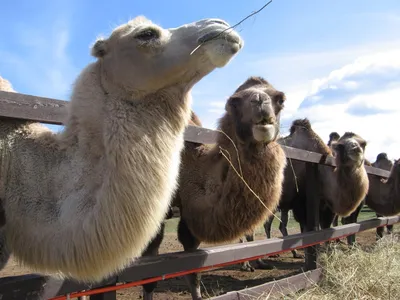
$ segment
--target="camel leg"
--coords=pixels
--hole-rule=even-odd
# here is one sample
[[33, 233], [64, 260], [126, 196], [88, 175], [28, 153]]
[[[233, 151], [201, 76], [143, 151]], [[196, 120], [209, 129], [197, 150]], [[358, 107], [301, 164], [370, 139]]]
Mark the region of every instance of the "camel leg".
[[[320, 210], [320, 226], [322, 230], [330, 228], [333, 221], [335, 217], [335, 213], [330, 209], [326, 207], [324, 209]], [[331, 243], [329, 242], [325, 242], [325, 245], [327, 246]]]
[[[364, 205], [364, 202], [362, 202], [353, 213], [349, 216], [348, 217], [342, 218], [342, 224], [344, 225], [353, 223], [357, 222], [358, 216], [361, 210]], [[356, 235], [354, 234], [347, 237], [347, 242], [349, 246], [353, 246], [355, 244], [356, 240]]]
[[[154, 256], [159, 254], [159, 248], [162, 242], [164, 235], [165, 226], [165, 222], [163, 222], [157, 234], [150, 243], [144, 251], [142, 255], [143, 256]], [[154, 291], [156, 289], [158, 282], [151, 282], [153, 283], [144, 284], [143, 287], [143, 299], [146, 300], [152, 300]]]
[[[253, 266], [251, 265], [249, 261], [244, 261], [246, 262], [241, 263], [240, 271], [250, 272], [254, 272], [255, 270]], [[251, 241], [254, 234], [254, 233], [250, 235], [245, 235], [247, 241]], [[244, 243], [244, 242], [243, 238], [240, 238], [240, 243]]]
[[337, 227], [338, 225], [338, 217], [339, 219], [338, 215], [335, 215], [334, 220], [333, 218], [332, 226]]
[[387, 234], [392, 234], [393, 232], [393, 225], [388, 225], [386, 226], [387, 230]]
[[[258, 268], [261, 269], [272, 269], [273, 267], [269, 264], [265, 262], [260, 258], [255, 261], [255, 262]], [[246, 234], [246, 238], [247, 242], [251, 242], [254, 241], [254, 232], [253, 234], [247, 235]], [[248, 261], [244, 263], [248, 263], [251, 264]], [[251, 268], [251, 265], [250, 266]]]
[[[336, 214], [333, 220], [332, 225], [333, 227], [337, 227], [338, 226], [339, 216], [337, 215]], [[336, 239], [332, 242], [339, 243], [341, 242], [340, 239]]]
[[[288, 220], [288, 210], [281, 210], [281, 221], [283, 222], [280, 222], [279, 229], [283, 236], [288, 236], [287, 228]], [[297, 258], [301, 259], [305, 257], [304, 256], [300, 254], [298, 254], [296, 250], [291, 250], [293, 257], [293, 258]]]
[[[273, 221], [275, 217], [274, 215], [271, 215], [264, 224], [264, 228], [267, 238], [270, 239], [271, 237], [271, 229]], [[275, 258], [281, 256], [278, 254], [274, 255], [269, 256]]]
[[[201, 242], [197, 240], [190, 231], [184, 219], [181, 218], [179, 222], [178, 229], [178, 239], [183, 246], [185, 251], [192, 251], [197, 250]], [[200, 285], [201, 279], [201, 273], [193, 273], [191, 274], [185, 275], [185, 279], [189, 287], [191, 294], [193, 300], [202, 300]]]
[[[377, 228], [376, 229], [376, 240], [378, 240], [383, 237], [384, 229], [384, 227], [379, 227]], [[383, 217], [383, 216], [377, 213], [376, 212], [376, 216], [379, 217]]]

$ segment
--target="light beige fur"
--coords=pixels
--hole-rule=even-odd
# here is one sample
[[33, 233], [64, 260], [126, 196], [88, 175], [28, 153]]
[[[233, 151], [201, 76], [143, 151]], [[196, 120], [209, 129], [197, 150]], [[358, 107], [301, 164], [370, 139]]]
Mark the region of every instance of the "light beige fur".
[[96, 40], [91, 53], [98, 59], [83, 70], [75, 82], [64, 132], [56, 135], [39, 123], [0, 121], [1, 161], [0, 179], [4, 187], [0, 194], [3, 199], [6, 216], [5, 232], [8, 246], [18, 261], [40, 273], [45, 273], [87, 281], [97, 281], [122, 269], [135, 257], [140, 255], [148, 243], [155, 235], [168, 210], [171, 196], [176, 187], [180, 161], [180, 152], [184, 145], [183, 134], [191, 115], [191, 103], [190, 90], [199, 80], [218, 67], [224, 67], [241, 48], [244, 43], [236, 32], [230, 31], [203, 45], [194, 54], [190, 55], [205, 35], [217, 34], [230, 26], [221, 20], [208, 19], [170, 29], [164, 29], [141, 16], [113, 30], [109, 38]]
[[11, 83], [6, 79], [1, 76], [0, 77], [0, 91], [12, 92], [16, 92], [15, 91], [13, 88]]

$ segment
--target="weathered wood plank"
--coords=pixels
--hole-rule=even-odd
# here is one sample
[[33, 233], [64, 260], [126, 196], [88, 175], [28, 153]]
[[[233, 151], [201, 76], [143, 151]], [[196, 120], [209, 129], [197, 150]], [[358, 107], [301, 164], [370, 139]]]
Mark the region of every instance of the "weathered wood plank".
[[280, 296], [289, 295], [308, 288], [314, 284], [320, 281], [322, 277], [322, 269], [317, 269], [292, 276], [282, 279], [270, 282], [260, 285], [254, 287], [248, 288], [238, 291], [229, 292], [225, 294], [211, 298], [211, 300], [246, 300], [263, 299], [262, 295], [276, 296]]
[[39, 97], [23, 94], [10, 92], [0, 91], [0, 117], [16, 118], [41, 122], [43, 123], [60, 125], [64, 122], [67, 113], [66, 110], [67, 101], [57, 100], [49, 98]]

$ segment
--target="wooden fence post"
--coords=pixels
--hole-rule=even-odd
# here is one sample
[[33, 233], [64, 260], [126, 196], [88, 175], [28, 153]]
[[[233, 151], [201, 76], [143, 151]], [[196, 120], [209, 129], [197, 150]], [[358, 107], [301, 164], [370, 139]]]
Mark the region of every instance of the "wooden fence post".
[[[307, 220], [305, 230], [306, 232], [311, 231], [315, 231], [319, 230], [319, 223], [320, 193], [320, 189], [318, 175], [318, 164], [306, 162], [306, 202]], [[317, 255], [318, 245], [313, 246], [305, 248], [305, 267], [306, 271], [313, 270], [317, 268]]]

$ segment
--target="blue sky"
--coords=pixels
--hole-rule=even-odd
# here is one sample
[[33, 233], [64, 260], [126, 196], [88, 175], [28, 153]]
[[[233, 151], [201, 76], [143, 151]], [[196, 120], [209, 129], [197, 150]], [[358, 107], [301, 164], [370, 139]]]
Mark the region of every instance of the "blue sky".
[[[201, 119], [205, 127], [215, 128], [216, 122], [223, 112], [224, 102], [238, 85], [251, 75], [263, 76], [279, 89], [288, 93], [287, 106], [282, 117], [282, 132], [286, 133], [292, 120], [299, 117], [308, 117], [319, 135], [325, 140], [333, 129], [341, 134], [348, 130], [358, 133], [368, 140], [367, 157], [373, 161], [379, 152], [386, 151], [392, 159], [400, 157], [400, 138], [395, 129], [400, 118], [400, 34], [400, 0], [374, 1], [362, 0], [274, 0], [271, 4], [259, 14], [249, 19], [237, 28], [245, 40], [245, 47], [229, 65], [212, 73], [202, 80], [193, 90], [194, 109]], [[9, 80], [17, 92], [68, 100], [73, 82], [82, 68], [95, 59], [90, 56], [89, 48], [98, 35], [108, 35], [114, 27], [138, 15], [143, 15], [164, 27], [174, 27], [203, 18], [216, 17], [224, 19], [232, 25], [267, 2], [258, 0], [246, 1], [219, 0], [185, 1], [91, 1], [26, 0], [22, 1], [4, 1], [0, 15], [0, 75]]]

